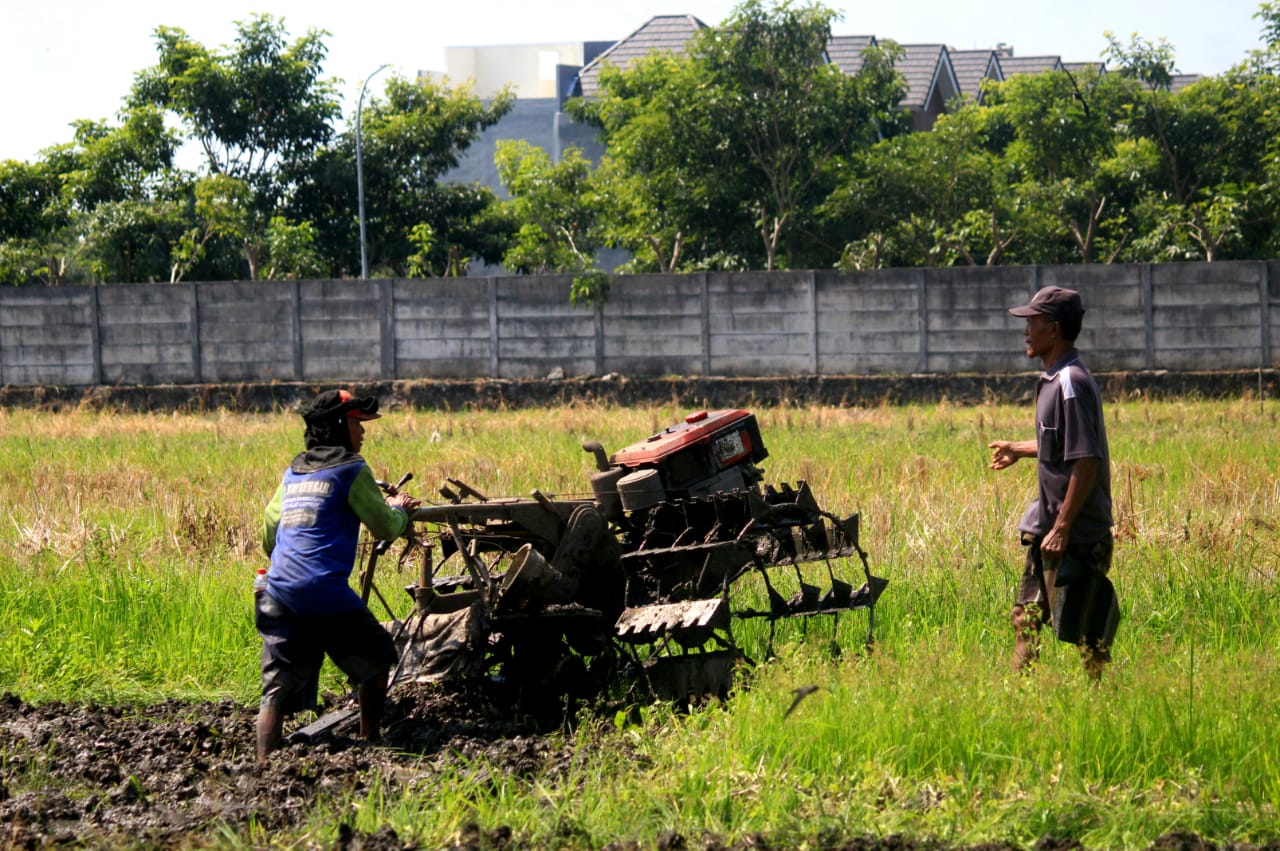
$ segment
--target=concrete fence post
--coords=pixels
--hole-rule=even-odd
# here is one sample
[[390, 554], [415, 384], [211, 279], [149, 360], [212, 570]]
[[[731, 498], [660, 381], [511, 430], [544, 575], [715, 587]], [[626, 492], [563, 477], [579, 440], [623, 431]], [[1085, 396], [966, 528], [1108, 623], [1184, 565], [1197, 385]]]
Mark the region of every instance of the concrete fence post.
[[1270, 327], [1271, 323], [1270, 310], [1270, 266], [1268, 261], [1259, 261], [1260, 271], [1259, 279], [1260, 353], [1260, 369], [1269, 368], [1272, 364]]
[[704, 270], [701, 274], [701, 289], [700, 293], [701, 309], [701, 335], [703, 370], [703, 375], [710, 375], [712, 370], [710, 305], [709, 278], [709, 273]]
[[292, 283], [291, 294], [291, 337], [294, 380], [302, 380], [304, 376], [302, 320], [301, 315], [301, 282], [295, 279]]
[[1153, 268], [1151, 264], [1144, 264], [1141, 268], [1141, 300], [1144, 310], [1144, 341], [1146, 368], [1151, 371], [1156, 368], [1157, 359], [1155, 350], [1154, 321], [1154, 297]]
[[604, 309], [602, 304], [597, 303], [593, 306], [594, 320], [595, 349], [594, 356], [595, 365], [594, 367], [595, 375], [599, 376], [604, 374], [605, 352]]
[[927, 373], [929, 360], [928, 332], [929, 328], [928, 321], [927, 290], [925, 270], [920, 268], [916, 273], [917, 297], [918, 306], [917, 313], [917, 325], [919, 344], [919, 359], [917, 373]]
[[487, 280], [489, 311], [490, 374], [494, 377], [501, 377], [499, 350], [500, 341], [499, 336], [499, 324], [497, 290], [497, 279], [490, 275]]
[[811, 269], [807, 274], [809, 289], [810, 330], [811, 335], [810, 358], [811, 362], [810, 369], [811, 374], [820, 375], [819, 330], [817, 280], [816, 273]]
[[380, 371], [382, 380], [395, 380], [397, 375], [395, 328], [394, 279], [384, 278], [379, 280], [380, 312]]
[[200, 284], [193, 282], [190, 287], [189, 304], [189, 317], [191, 341], [191, 366], [193, 383], [199, 384], [203, 382], [200, 334], [200, 311], [199, 298]]
[[89, 325], [92, 365], [92, 374], [94, 383], [100, 385], [103, 381], [103, 371], [101, 337], [100, 287], [95, 284], [90, 287], [91, 292]]

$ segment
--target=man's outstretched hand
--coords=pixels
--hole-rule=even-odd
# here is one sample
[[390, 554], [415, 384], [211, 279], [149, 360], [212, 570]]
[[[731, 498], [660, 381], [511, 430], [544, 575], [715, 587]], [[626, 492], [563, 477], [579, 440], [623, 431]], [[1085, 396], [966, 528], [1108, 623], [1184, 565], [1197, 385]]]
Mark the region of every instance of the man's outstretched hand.
[[994, 470], [1003, 470], [1014, 464], [1019, 457], [1015, 450], [1015, 443], [1008, 441], [994, 441], [988, 445], [992, 452], [992, 457], [989, 467]]

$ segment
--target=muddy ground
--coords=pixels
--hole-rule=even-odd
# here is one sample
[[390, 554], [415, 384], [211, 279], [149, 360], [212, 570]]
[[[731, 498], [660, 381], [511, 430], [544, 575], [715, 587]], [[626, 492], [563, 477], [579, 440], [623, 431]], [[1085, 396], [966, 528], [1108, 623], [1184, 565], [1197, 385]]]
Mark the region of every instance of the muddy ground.
[[[53, 846], [183, 848], [225, 839], [224, 828], [237, 833], [254, 823], [270, 834], [302, 825], [319, 796], [358, 794], [378, 782], [394, 790], [424, 787], [440, 774], [479, 764], [505, 775], [555, 777], [570, 767], [573, 755], [561, 736], [544, 734], [546, 722], [514, 718], [479, 692], [426, 686], [398, 687], [381, 746], [369, 747], [344, 730], [321, 742], [289, 744], [261, 768], [254, 757], [253, 728], [255, 709], [229, 702], [189, 703], [174, 701], [133, 709], [93, 705], [28, 704], [12, 694], [0, 695], [0, 848], [41, 848]], [[807, 848], [849, 851], [944, 849], [952, 847], [908, 837], [853, 837], [813, 837]], [[763, 835], [730, 842], [715, 836], [685, 837], [673, 831], [661, 837], [654, 847], [663, 851], [729, 849], [782, 849], [788, 845]], [[503, 825], [470, 826], [443, 847], [460, 851], [535, 847]], [[416, 849], [420, 845], [401, 838], [389, 827], [365, 834], [344, 824], [333, 847], [340, 849]], [[1219, 846], [1188, 834], [1169, 834], [1150, 846], [1161, 851], [1222, 848], [1243, 851], [1247, 846]], [[1045, 837], [1035, 844], [1036, 851], [1080, 849], [1079, 843]], [[611, 851], [646, 848], [635, 841], [604, 846]], [[31, 776], [45, 778], [42, 790], [26, 789]], [[974, 847], [996, 851], [1014, 846], [991, 844]], [[620, 740], [600, 742], [602, 747], [626, 747]], [[1280, 851], [1280, 842], [1262, 847]], [[565, 839], [580, 846], [581, 836]]]
[[[198, 844], [200, 835], [224, 825], [238, 830], [254, 822], [269, 832], [301, 825], [318, 795], [359, 793], [376, 780], [402, 789], [430, 783], [432, 777], [479, 759], [508, 775], [554, 775], [570, 763], [571, 754], [556, 736], [541, 734], [533, 719], [515, 720], [477, 692], [421, 686], [399, 686], [388, 712], [382, 745], [371, 748], [346, 728], [313, 743], [290, 742], [261, 768], [253, 755], [255, 708], [229, 702], [201, 703], [167, 702], [138, 709], [56, 703], [32, 706], [12, 694], [0, 695], [0, 848], [35, 848], [72, 843], [96, 847], [137, 844], [164, 848]], [[386, 830], [369, 837], [344, 829], [339, 848], [413, 848]], [[503, 826], [457, 838], [456, 848], [516, 847]], [[17, 790], [32, 777], [46, 778], [41, 791]], [[334, 707], [345, 701], [330, 695], [325, 700]]]

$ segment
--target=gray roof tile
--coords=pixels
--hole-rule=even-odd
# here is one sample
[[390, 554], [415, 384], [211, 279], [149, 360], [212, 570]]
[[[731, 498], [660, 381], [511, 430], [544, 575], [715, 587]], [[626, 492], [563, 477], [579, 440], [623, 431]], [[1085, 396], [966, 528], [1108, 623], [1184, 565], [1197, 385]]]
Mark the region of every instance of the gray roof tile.
[[858, 74], [862, 69], [864, 62], [862, 54], [865, 49], [879, 44], [874, 36], [831, 36], [827, 45], [827, 53], [830, 62], [835, 65], [844, 73], [851, 76]]
[[998, 57], [1002, 74], [1006, 79], [1016, 74], [1039, 73], [1050, 71], [1061, 70], [1062, 64], [1060, 57], [1055, 55], [1016, 57], [1002, 56]]
[[[901, 106], [911, 110], [938, 109], [940, 103], [956, 93], [976, 99], [980, 97], [983, 79], [1004, 80], [1014, 75], [1067, 69], [1074, 74], [1092, 69], [1103, 75], [1108, 70], [1101, 61], [1064, 63], [1057, 55], [1015, 57], [994, 49], [954, 50], [940, 44], [902, 44], [904, 54], [894, 65], [905, 77], [907, 92]], [[639, 59], [656, 52], [681, 56], [687, 54], [690, 39], [708, 26], [693, 15], [660, 15], [652, 18], [632, 33], [614, 44], [582, 68], [575, 93], [589, 98], [599, 95], [599, 73], [606, 64], [625, 70]], [[864, 65], [863, 50], [880, 43], [874, 35], [832, 35], [827, 46], [828, 60], [846, 74], [857, 75]], [[1170, 90], [1177, 91], [1202, 78], [1195, 74], [1175, 74]]]
[[606, 65], [611, 65], [623, 70], [631, 66], [635, 61], [656, 52], [684, 55], [689, 41], [697, 31], [708, 28], [706, 24], [693, 15], [660, 15], [652, 18], [632, 33], [601, 54], [583, 68], [579, 75], [580, 94], [585, 97], [593, 97], [599, 93], [599, 72]]
[[[934, 96], [940, 71], [944, 71], [950, 77], [950, 67], [945, 46], [941, 44], [903, 44], [903, 54], [895, 64], [895, 68], [904, 76], [907, 90], [901, 105], [910, 109], [920, 109], [925, 107]], [[947, 84], [944, 97], [950, 94], [955, 89]]]
[[1100, 61], [1094, 61], [1090, 62], [1063, 62], [1062, 67], [1073, 74], [1078, 74], [1090, 71], [1094, 72], [1100, 76], [1108, 72], [1104, 63]]
[[979, 50], [948, 50], [960, 93], [966, 97], [981, 101], [981, 83], [983, 79], [990, 78], [998, 81], [1004, 79], [994, 49], [981, 49]]

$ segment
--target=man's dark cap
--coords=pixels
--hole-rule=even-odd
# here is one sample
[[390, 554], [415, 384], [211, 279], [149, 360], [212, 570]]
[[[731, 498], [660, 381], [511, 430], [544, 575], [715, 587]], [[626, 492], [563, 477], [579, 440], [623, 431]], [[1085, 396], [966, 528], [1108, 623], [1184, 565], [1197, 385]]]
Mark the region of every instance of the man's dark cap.
[[320, 422], [327, 421], [334, 417], [344, 415], [349, 418], [363, 421], [380, 418], [378, 411], [379, 404], [377, 398], [372, 396], [357, 397], [345, 389], [324, 391], [302, 406], [300, 413], [306, 422]]
[[1085, 312], [1080, 294], [1076, 291], [1055, 286], [1047, 286], [1038, 291], [1028, 304], [1008, 309], [1011, 315], [1022, 317], [1037, 315], [1044, 315], [1056, 321], [1068, 321], [1081, 319]]

